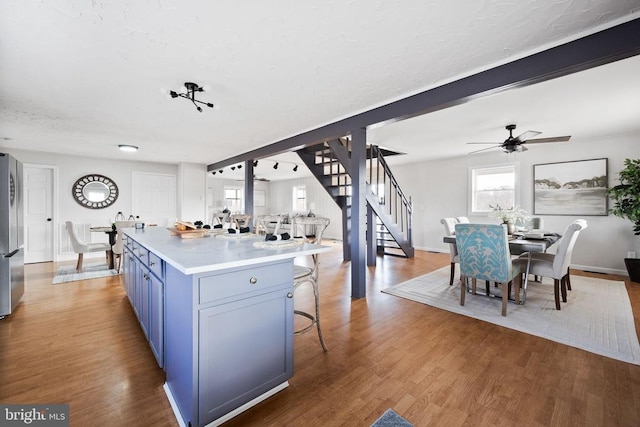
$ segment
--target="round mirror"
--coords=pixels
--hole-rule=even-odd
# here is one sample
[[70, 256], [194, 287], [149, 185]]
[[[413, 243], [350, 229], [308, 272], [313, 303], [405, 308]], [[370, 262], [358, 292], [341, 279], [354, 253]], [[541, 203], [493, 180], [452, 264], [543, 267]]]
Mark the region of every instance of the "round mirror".
[[82, 206], [93, 209], [100, 209], [108, 207], [115, 202], [118, 196], [118, 186], [110, 179], [102, 175], [93, 174], [82, 177], [75, 182], [72, 190], [72, 194], [75, 200]]
[[103, 182], [90, 182], [83, 187], [82, 192], [84, 196], [88, 201], [93, 202], [103, 202], [107, 199], [110, 194], [110, 190], [108, 186]]

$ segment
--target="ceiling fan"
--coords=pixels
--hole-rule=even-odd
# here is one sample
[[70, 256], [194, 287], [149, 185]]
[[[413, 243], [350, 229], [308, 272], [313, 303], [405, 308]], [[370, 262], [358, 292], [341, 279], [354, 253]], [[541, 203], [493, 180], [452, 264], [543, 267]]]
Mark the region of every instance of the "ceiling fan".
[[544, 138], [530, 139], [540, 134], [541, 132], [529, 130], [515, 137], [513, 136], [513, 132], [516, 128], [515, 124], [506, 125], [506, 128], [509, 132], [509, 137], [504, 142], [500, 143], [471, 142], [467, 144], [494, 144], [494, 146], [470, 152], [469, 154], [475, 153], [495, 148], [502, 148], [507, 153], [526, 151], [528, 149], [523, 144], [558, 142], [566, 142], [570, 140], [571, 136], [563, 136]]

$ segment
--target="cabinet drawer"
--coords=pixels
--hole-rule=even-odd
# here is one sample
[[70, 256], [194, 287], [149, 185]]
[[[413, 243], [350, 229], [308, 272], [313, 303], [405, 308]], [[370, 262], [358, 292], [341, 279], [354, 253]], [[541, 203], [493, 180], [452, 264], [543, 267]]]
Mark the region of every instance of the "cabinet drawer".
[[199, 278], [199, 303], [202, 304], [209, 302], [231, 298], [240, 299], [243, 295], [262, 291], [277, 286], [285, 287], [293, 284], [293, 267], [291, 261], [287, 261], [280, 263], [262, 266], [258, 265], [251, 268], [242, 269]]
[[151, 252], [148, 252], [148, 266], [152, 273], [153, 272], [160, 280], [164, 279], [163, 274], [162, 261], [158, 256]]
[[125, 235], [123, 235], [123, 244], [131, 250], [133, 250], [133, 241], [129, 236]]
[[140, 259], [141, 263], [147, 266], [148, 266], [149, 260], [149, 251], [144, 247], [140, 245], [136, 242], [134, 242], [135, 247], [134, 250], [134, 254]]

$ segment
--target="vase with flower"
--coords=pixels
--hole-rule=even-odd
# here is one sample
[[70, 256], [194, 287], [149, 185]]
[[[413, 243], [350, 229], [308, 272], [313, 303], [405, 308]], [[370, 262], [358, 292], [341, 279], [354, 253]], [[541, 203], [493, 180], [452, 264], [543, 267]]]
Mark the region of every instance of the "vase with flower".
[[516, 224], [519, 220], [522, 224], [530, 219], [526, 211], [516, 206], [509, 208], [504, 208], [497, 204], [496, 206], [488, 205], [493, 210], [489, 212], [489, 217], [494, 218], [500, 219], [503, 223], [507, 225], [508, 234], [510, 235], [514, 233]]

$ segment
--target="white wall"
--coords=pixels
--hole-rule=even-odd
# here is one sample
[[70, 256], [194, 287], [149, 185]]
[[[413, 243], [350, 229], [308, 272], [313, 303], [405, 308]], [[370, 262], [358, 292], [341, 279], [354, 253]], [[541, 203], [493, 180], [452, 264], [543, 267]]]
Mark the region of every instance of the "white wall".
[[207, 224], [206, 194], [207, 178], [207, 166], [203, 164], [182, 163], [178, 166], [177, 193], [177, 200], [181, 201], [178, 205], [177, 218], [187, 221], [194, 222], [200, 220]]
[[[20, 161], [28, 164], [54, 166], [55, 202], [53, 215], [54, 227], [54, 260], [64, 260], [74, 258], [73, 254], [59, 254], [58, 232], [65, 221], [70, 220], [76, 223], [89, 223], [93, 226], [107, 226], [112, 223], [117, 212], [121, 211], [127, 218], [130, 214], [137, 215], [132, 210], [133, 198], [131, 190], [133, 172], [141, 172], [163, 174], [178, 176], [179, 166], [174, 164], [116, 160], [71, 156], [52, 153], [10, 149], [3, 148], [3, 151], [10, 153]], [[115, 203], [108, 208], [100, 209], [88, 209], [78, 204], [72, 196], [72, 186], [78, 178], [91, 173], [104, 175], [112, 179], [118, 187], [119, 196]], [[176, 213], [182, 205], [186, 206], [185, 210], [197, 210], [197, 204], [204, 200], [204, 183], [199, 186], [200, 195], [195, 191], [185, 192], [185, 196], [195, 200], [195, 204], [178, 199]], [[184, 174], [191, 180], [205, 182], [206, 165], [189, 166]], [[107, 236], [102, 233], [91, 233], [93, 242], [107, 241]], [[202, 172], [201, 178], [197, 178], [197, 172], [201, 168]]]
[[[443, 227], [439, 220], [444, 217], [469, 216], [470, 220], [483, 223], [497, 221], [484, 217], [470, 216], [468, 212], [468, 167], [496, 164], [514, 160], [520, 162], [521, 186], [521, 197], [520, 206], [528, 212], [532, 212], [533, 188], [532, 177], [534, 164], [603, 158], [608, 158], [609, 186], [617, 184], [617, 173], [623, 166], [624, 158], [640, 158], [640, 135], [635, 134], [582, 142], [575, 137], [570, 143], [531, 147], [526, 152], [508, 155], [498, 150], [482, 155], [474, 155], [442, 161], [426, 162], [391, 167], [405, 194], [412, 197], [414, 206], [413, 227], [414, 246], [419, 249], [448, 252], [448, 247], [442, 241]], [[632, 234], [632, 222], [611, 215], [607, 216], [582, 216], [588, 223], [588, 228], [581, 233], [574, 250], [572, 262], [576, 267], [593, 271], [626, 274], [623, 258], [631, 251], [640, 252], [640, 239]], [[578, 217], [569, 216], [545, 215], [544, 219], [545, 229], [562, 233], [568, 224]]]

